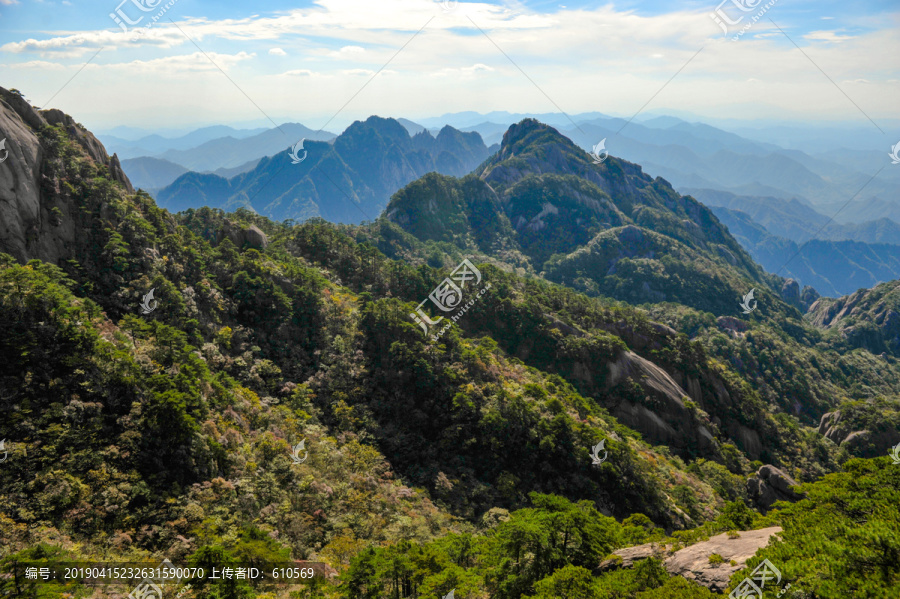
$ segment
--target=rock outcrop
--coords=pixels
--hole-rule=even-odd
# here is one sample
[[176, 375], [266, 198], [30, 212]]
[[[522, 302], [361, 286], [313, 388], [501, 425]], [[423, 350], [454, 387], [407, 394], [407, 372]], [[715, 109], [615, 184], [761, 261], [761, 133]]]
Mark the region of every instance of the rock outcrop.
[[239, 249], [246, 247], [257, 249], [265, 249], [269, 243], [266, 234], [254, 225], [247, 227], [242, 227], [233, 223], [226, 219], [222, 228], [218, 231], [216, 244], [220, 243], [227, 238]]
[[55, 263], [72, 255], [71, 247], [78, 242], [75, 223], [80, 209], [76, 200], [60, 189], [60, 182], [46, 175], [45, 161], [52, 160], [38, 135], [47, 126], [59, 126], [65, 129], [70, 138], [78, 143], [91, 160], [108, 168], [110, 178], [129, 192], [133, 190], [119, 163], [117, 156], [110, 157], [96, 137], [79, 125], [69, 116], [58, 110], [36, 110], [17, 92], [0, 88], [0, 126], [8, 154], [0, 165], [0, 252], [7, 253], [23, 262], [33, 258]]
[[900, 357], [900, 281], [891, 281], [879, 285], [871, 289], [862, 289], [850, 295], [836, 299], [828, 298], [819, 298], [810, 308], [806, 317], [812, 324], [820, 327], [837, 329], [848, 346], [866, 349], [875, 354], [887, 353]]
[[781, 470], [771, 465], [763, 465], [757, 473], [749, 478], [747, 482], [748, 495], [762, 511], [767, 511], [777, 501], [797, 501], [803, 497], [793, 490], [799, 483]]
[[888, 421], [869, 423], [872, 428], [861, 428], [860, 422], [848, 422], [841, 410], [823, 414], [817, 431], [831, 441], [845, 448], [855, 456], [866, 457], [873, 457], [882, 455], [900, 441], [900, 431]]
[[781, 294], [782, 298], [785, 302], [798, 308], [802, 308], [800, 288], [799, 284], [796, 280], [789, 278], [784, 283], [781, 290]]
[[615, 361], [608, 364], [609, 372], [607, 388], [615, 386], [627, 377], [638, 383], [651, 401], [650, 406], [622, 399], [616, 406], [609, 406], [610, 411], [620, 422], [642, 432], [652, 443], [669, 445], [677, 449], [691, 449], [701, 454], [711, 454], [717, 452], [717, 445], [710, 431], [695, 419], [694, 415], [683, 402], [689, 395], [667, 372], [655, 364], [632, 352], [626, 351]]
[[[743, 568], [747, 560], [754, 556], [758, 550], [768, 545], [773, 536], [781, 532], [781, 528], [776, 526], [757, 530], [739, 532], [737, 538], [731, 538], [726, 532], [709, 539], [673, 552], [671, 547], [665, 547], [652, 543], [616, 550], [611, 557], [603, 561], [598, 568], [598, 573], [614, 569], [631, 567], [638, 561], [652, 557], [663, 558], [663, 565], [671, 575], [678, 575], [698, 583], [715, 592], [721, 592], [726, 589], [732, 575], [737, 571]], [[711, 562], [710, 557], [717, 554], [722, 560], [715, 559]]]
[[800, 297], [800, 301], [804, 312], [809, 310], [812, 305], [822, 296], [811, 286], [806, 285], [803, 289]]

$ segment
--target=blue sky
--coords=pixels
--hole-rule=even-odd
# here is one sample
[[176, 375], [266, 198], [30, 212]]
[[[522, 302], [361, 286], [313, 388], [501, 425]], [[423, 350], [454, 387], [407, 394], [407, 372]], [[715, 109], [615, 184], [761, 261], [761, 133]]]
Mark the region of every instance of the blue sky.
[[[654, 1], [592, 2], [449, 2], [448, 7], [431, 0], [320, 0], [316, 2], [172, 0], [0, 0], [0, 85], [19, 88], [36, 106], [61, 108], [90, 127], [101, 129], [124, 124], [148, 129], [289, 120], [337, 131], [349, 122], [373, 114], [419, 118], [467, 110], [525, 112], [597, 112], [628, 116], [639, 110], [685, 112], [721, 119], [867, 122], [900, 119], [900, 7], [893, 1], [734, 0], [671, 2]], [[117, 10], [137, 24], [125, 32], [109, 16]], [[710, 15], [717, 9], [732, 25], [726, 37]], [[134, 33], [162, 11], [163, 15], [150, 28]]]

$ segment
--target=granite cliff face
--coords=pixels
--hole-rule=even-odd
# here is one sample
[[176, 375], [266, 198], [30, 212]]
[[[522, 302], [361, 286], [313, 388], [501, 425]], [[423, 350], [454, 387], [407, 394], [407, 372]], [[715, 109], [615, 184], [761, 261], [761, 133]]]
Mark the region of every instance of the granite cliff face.
[[79, 202], [58, 178], [51, 176], [52, 162], [57, 159], [54, 153], [52, 127], [62, 127], [92, 161], [107, 168], [110, 178], [124, 186], [130, 193], [133, 188], [122, 170], [116, 155], [110, 157], [95, 136], [74, 121], [71, 117], [56, 109], [36, 110], [17, 92], [0, 88], [0, 133], [5, 139], [6, 158], [0, 165], [0, 252], [8, 253], [21, 261], [35, 258], [54, 263], [70, 255], [72, 246], [78, 243]]

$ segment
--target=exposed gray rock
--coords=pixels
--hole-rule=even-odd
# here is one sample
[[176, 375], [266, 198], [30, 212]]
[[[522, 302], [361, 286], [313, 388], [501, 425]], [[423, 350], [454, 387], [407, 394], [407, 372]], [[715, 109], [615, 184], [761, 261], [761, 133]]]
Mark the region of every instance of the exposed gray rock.
[[124, 186], [129, 193], [134, 193], [132, 185], [122, 170], [117, 156], [110, 158], [101, 142], [95, 136], [80, 125], [70, 116], [57, 109], [48, 109], [40, 113], [49, 125], [61, 126], [65, 129], [70, 138], [78, 142], [95, 162], [106, 165], [110, 170], [111, 177]]
[[[781, 532], [782, 528], [777, 526], [758, 530], [738, 532], [738, 538], [729, 538], [728, 534], [724, 533], [674, 552], [670, 546], [665, 547], [652, 543], [616, 550], [611, 558], [606, 559], [598, 566], [597, 573], [615, 569], [632, 567], [636, 562], [654, 556], [662, 558], [664, 567], [672, 575], [679, 575], [704, 586], [715, 592], [721, 592], [726, 589], [733, 574], [744, 567], [747, 561], [756, 554], [758, 550], [768, 545], [773, 536]], [[711, 564], [709, 558], [713, 553], [723, 557], [724, 563]]]
[[651, 401], [650, 405], [634, 403], [623, 399], [616, 405], [610, 407], [610, 411], [624, 424], [638, 430], [654, 444], [667, 444], [677, 449], [688, 446], [699, 448], [701, 452], [716, 452], [716, 444], [708, 430], [697, 422], [682, 400], [689, 395], [667, 372], [655, 364], [630, 351], [626, 351], [614, 362], [609, 363], [608, 389], [629, 378], [639, 383]]
[[749, 329], [749, 324], [746, 322], [734, 317], [728, 316], [721, 316], [716, 319], [717, 325], [720, 329], [730, 331], [736, 333], [741, 333]]
[[766, 511], [777, 501], [796, 501], [802, 498], [792, 487], [796, 487], [799, 483], [779, 469], [771, 465], [763, 465], [755, 475], [750, 477], [747, 482], [747, 488], [749, 497], [761, 510]]
[[247, 227], [242, 227], [226, 219], [224, 224], [217, 234], [217, 244], [227, 238], [239, 249], [246, 247], [258, 249], [265, 249], [268, 244], [268, 239], [264, 232], [254, 225]]
[[781, 290], [781, 294], [782, 298], [785, 302], [798, 308], [802, 308], [799, 283], [796, 280], [788, 278], [784, 283]]
[[[740, 538], [730, 539], [726, 532], [678, 551], [664, 562], [665, 569], [672, 575], [679, 575], [696, 582], [715, 592], [720, 592], [726, 589], [732, 575], [737, 571], [743, 568], [747, 560], [754, 556], [759, 549], [767, 546], [771, 538], [782, 530], [779, 526], [764, 529], [740, 532]], [[724, 563], [711, 564], [709, 558], [713, 553], [724, 557]], [[732, 560], [735, 564], [731, 565]]]
[[800, 300], [803, 310], [804, 311], [808, 311], [813, 304], [820, 299], [820, 294], [812, 287], [807, 285], [801, 290]]
[[842, 442], [846, 433], [840, 426], [842, 415], [840, 411], [825, 413], [820, 420], [818, 432], [830, 440], [838, 444]]
[[76, 220], [82, 217], [82, 207], [55, 180], [44, 176], [46, 156], [37, 133], [49, 125], [62, 125], [73, 139], [79, 143], [92, 160], [109, 168], [111, 177], [131, 193], [132, 188], [116, 157], [110, 158], [98, 140], [70, 117], [58, 110], [37, 110], [18, 94], [0, 87], [0, 129], [5, 137], [8, 156], [0, 165], [0, 252], [8, 253], [22, 262], [35, 258], [56, 264], [73, 254], [73, 248], [81, 241], [77, 234]]

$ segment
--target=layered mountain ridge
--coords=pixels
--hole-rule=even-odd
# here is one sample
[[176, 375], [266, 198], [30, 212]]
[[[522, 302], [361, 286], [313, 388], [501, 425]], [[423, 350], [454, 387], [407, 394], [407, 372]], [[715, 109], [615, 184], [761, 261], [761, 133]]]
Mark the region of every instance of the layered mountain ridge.
[[[554, 281], [594, 295], [602, 294], [637, 303], [673, 301], [722, 313], [734, 313], [734, 298], [744, 295], [746, 285], [761, 284], [768, 278], [707, 208], [692, 198], [678, 194], [664, 179], [648, 177], [638, 165], [613, 157], [595, 165], [589, 155], [554, 129], [530, 119], [509, 128], [499, 152], [470, 176], [458, 181], [433, 176], [414, 183], [396, 194], [386, 209], [385, 216], [422, 240], [457, 241], [485, 253], [502, 252], [513, 263], [517, 253], [523, 258], [518, 262]], [[691, 269], [692, 280], [670, 276], [659, 261], [664, 255]]]
[[305, 220], [319, 216], [333, 222], [357, 222], [376, 219], [395, 190], [431, 171], [460, 176], [469, 172], [488, 157], [488, 152], [478, 133], [463, 133], [446, 126], [435, 138], [425, 130], [412, 137], [399, 121], [372, 116], [364, 122], [356, 122], [330, 143], [306, 140], [297, 163], [289, 156], [287, 144], [284, 151], [261, 159], [253, 169], [228, 179], [214, 174], [186, 173], [156, 194], [160, 206], [176, 211], [203, 206], [232, 210], [243, 207], [277, 220]]

